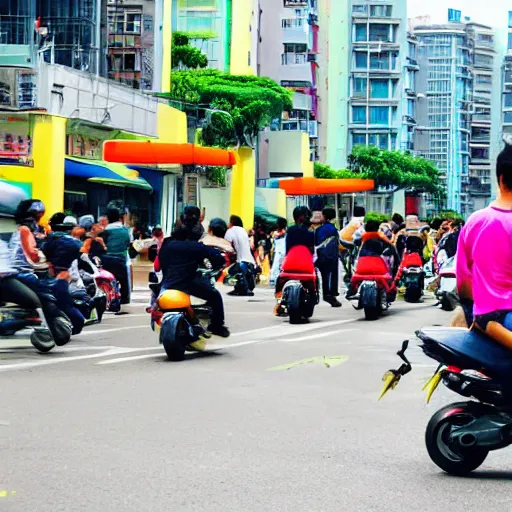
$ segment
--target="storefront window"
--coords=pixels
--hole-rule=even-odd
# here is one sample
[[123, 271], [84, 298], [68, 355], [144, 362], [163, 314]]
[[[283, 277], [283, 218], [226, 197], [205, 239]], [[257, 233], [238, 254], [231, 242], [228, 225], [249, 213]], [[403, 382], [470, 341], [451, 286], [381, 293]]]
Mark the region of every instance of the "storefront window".
[[30, 165], [32, 152], [32, 126], [29, 114], [6, 114], [0, 116], [0, 164]]

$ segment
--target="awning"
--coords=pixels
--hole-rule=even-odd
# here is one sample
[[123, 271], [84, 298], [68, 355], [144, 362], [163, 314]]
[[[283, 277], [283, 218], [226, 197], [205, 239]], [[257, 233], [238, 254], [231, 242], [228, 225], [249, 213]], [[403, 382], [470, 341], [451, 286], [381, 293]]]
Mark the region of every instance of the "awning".
[[234, 152], [218, 148], [204, 147], [191, 144], [176, 144], [148, 141], [107, 140], [103, 145], [103, 157], [105, 161], [126, 164], [151, 165], [179, 164], [184, 165], [223, 166], [231, 166], [236, 164], [236, 158]]
[[70, 177], [77, 177], [85, 179], [89, 181], [121, 186], [143, 189], [151, 191], [152, 187], [147, 181], [140, 177], [138, 172], [123, 165], [77, 158], [69, 156], [65, 158], [65, 176]]
[[373, 180], [359, 179], [330, 179], [308, 178], [295, 178], [288, 180], [281, 180], [279, 183], [279, 188], [285, 191], [287, 195], [299, 196], [302, 195], [319, 195], [345, 193], [355, 193], [373, 190], [375, 187]]

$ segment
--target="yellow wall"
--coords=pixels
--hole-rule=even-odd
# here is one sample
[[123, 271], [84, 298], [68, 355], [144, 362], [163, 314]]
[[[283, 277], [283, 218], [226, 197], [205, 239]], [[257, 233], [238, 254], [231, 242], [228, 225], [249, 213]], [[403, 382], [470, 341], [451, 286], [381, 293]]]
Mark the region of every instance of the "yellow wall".
[[231, 52], [231, 61], [230, 72], [234, 75], [241, 75], [254, 74], [254, 70], [249, 66], [249, 54], [251, 51], [251, 33], [250, 29], [253, 6], [252, 0], [233, 0], [232, 5]]
[[187, 121], [186, 114], [168, 105], [159, 102], [157, 112], [157, 133], [159, 141], [169, 143], [187, 143]]
[[0, 165], [0, 178], [14, 181], [32, 183], [32, 197], [42, 200], [46, 207], [46, 217], [63, 210], [64, 194], [64, 172], [66, 129], [66, 118], [38, 114], [34, 116], [34, 130], [32, 140], [32, 151], [33, 167]]
[[246, 229], [252, 228], [254, 221], [255, 189], [255, 177], [256, 175], [254, 151], [248, 147], [240, 147], [237, 152], [237, 164], [233, 166], [230, 187], [230, 214], [232, 214], [240, 216]]
[[256, 207], [260, 207], [265, 209], [270, 213], [285, 218], [287, 217], [287, 203], [286, 194], [284, 190], [273, 188], [266, 188], [256, 187], [255, 203]]

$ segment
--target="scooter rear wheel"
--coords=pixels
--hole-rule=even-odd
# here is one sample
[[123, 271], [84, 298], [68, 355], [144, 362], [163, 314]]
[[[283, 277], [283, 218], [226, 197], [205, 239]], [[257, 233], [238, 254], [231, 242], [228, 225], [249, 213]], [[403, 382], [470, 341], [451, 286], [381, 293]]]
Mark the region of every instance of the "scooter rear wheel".
[[49, 331], [41, 329], [36, 329], [31, 333], [30, 338], [31, 343], [39, 352], [43, 353], [47, 353], [55, 347], [55, 343], [51, 334]]
[[433, 415], [427, 426], [425, 437], [427, 450], [432, 461], [440, 468], [447, 473], [458, 476], [466, 476], [480, 466], [485, 460], [488, 454], [488, 450], [478, 447], [471, 447], [463, 448], [454, 446], [449, 441], [449, 437], [452, 427], [458, 426], [459, 427], [470, 423], [475, 419], [474, 414], [471, 410], [471, 402], [460, 402], [451, 404], [441, 409]]

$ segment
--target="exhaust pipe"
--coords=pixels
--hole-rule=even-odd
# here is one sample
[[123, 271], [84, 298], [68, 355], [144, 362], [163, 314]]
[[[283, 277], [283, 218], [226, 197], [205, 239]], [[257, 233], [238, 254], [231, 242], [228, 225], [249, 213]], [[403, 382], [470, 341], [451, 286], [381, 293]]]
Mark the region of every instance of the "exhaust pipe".
[[464, 448], [471, 448], [475, 446], [477, 442], [477, 441], [476, 437], [472, 434], [468, 433], [465, 433], [460, 436], [458, 440], [459, 445]]

